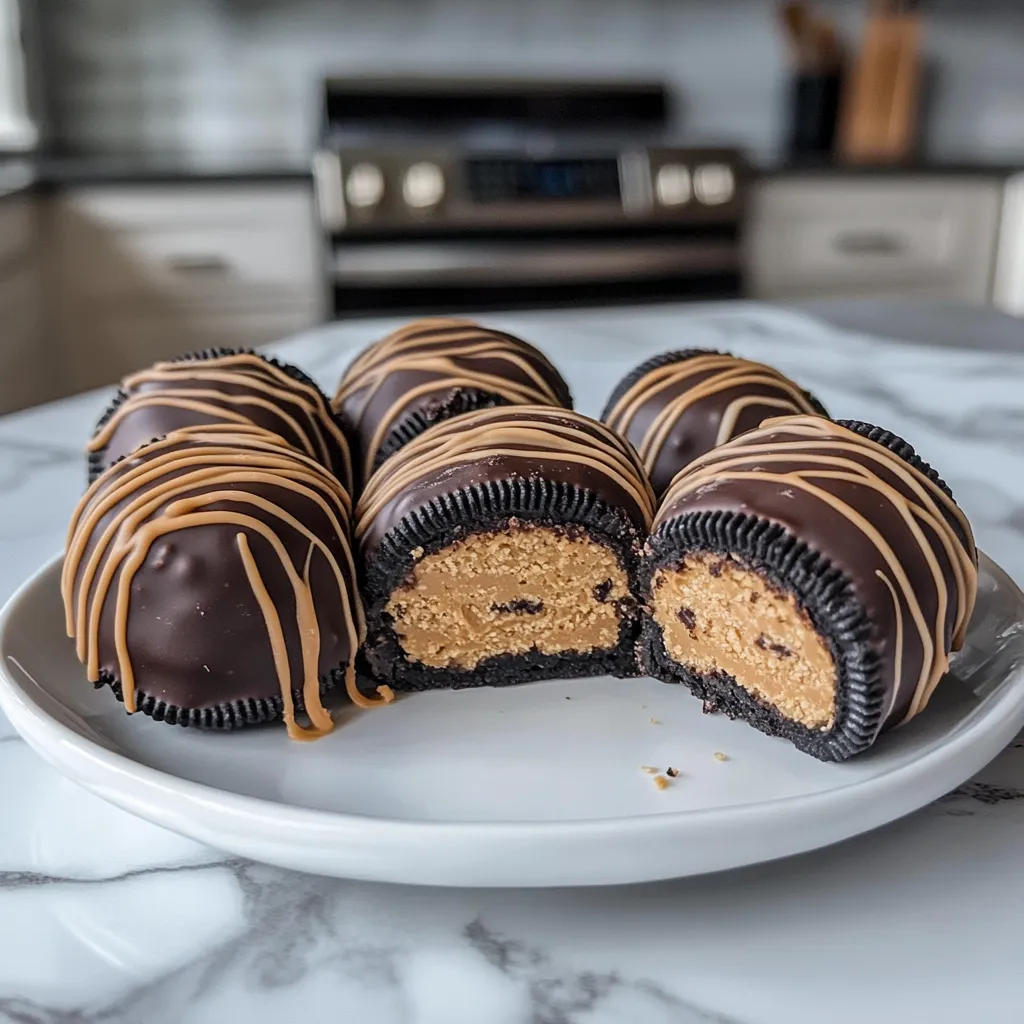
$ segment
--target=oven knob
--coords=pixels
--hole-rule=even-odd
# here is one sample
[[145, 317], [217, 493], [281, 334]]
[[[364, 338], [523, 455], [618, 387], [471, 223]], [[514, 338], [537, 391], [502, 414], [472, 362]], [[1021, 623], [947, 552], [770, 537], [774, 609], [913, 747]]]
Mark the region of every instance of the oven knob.
[[719, 205], [729, 202], [735, 194], [735, 178], [731, 167], [727, 164], [711, 163], [697, 167], [694, 176], [694, 191], [699, 201], [706, 205]]
[[384, 177], [380, 168], [373, 163], [363, 162], [353, 165], [347, 176], [345, 186], [345, 195], [350, 206], [361, 209], [369, 209], [377, 206], [383, 197], [385, 189]]
[[686, 165], [674, 163], [668, 163], [658, 169], [655, 179], [655, 193], [660, 206], [680, 206], [685, 204], [691, 199], [691, 178], [689, 170]]
[[445, 181], [443, 171], [437, 164], [423, 161], [413, 164], [407, 169], [403, 180], [402, 193], [406, 205], [415, 209], [427, 209], [438, 206], [445, 194]]

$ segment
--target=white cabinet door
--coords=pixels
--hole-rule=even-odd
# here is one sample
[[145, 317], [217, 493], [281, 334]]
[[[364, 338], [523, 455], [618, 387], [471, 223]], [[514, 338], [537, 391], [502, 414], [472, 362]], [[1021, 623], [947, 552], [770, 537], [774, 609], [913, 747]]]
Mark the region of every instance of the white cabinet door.
[[1010, 179], [1005, 187], [994, 289], [994, 303], [1005, 312], [1024, 317], [1024, 172]]
[[892, 296], [945, 299], [973, 303], [989, 302], [1002, 186], [996, 179], [908, 177], [844, 178], [785, 178], [762, 183], [755, 194], [748, 253], [751, 288], [755, 296], [769, 299], [820, 296]]
[[311, 188], [302, 184], [232, 186], [190, 183], [179, 186], [96, 187], [72, 190], [57, 197], [52, 208], [51, 250], [59, 302], [59, 342], [64, 366], [74, 391], [105, 384], [154, 361], [213, 346], [247, 347], [267, 343], [312, 326], [321, 319], [325, 293], [321, 243], [315, 221]]
[[58, 199], [55, 221], [55, 241], [64, 274], [82, 294], [129, 300], [152, 293], [172, 302], [220, 309], [270, 305], [302, 299], [312, 301], [321, 288], [322, 273], [311, 189], [302, 184], [276, 186], [229, 186], [185, 185], [178, 187], [93, 188], [70, 191]]

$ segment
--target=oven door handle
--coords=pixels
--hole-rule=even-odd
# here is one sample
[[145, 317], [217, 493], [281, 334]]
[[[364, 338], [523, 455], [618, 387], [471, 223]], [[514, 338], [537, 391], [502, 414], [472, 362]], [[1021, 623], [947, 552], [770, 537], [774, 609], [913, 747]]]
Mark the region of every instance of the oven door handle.
[[341, 287], [458, 286], [485, 286], [612, 282], [737, 271], [740, 262], [739, 247], [734, 242], [701, 240], [621, 240], [614, 241], [506, 243], [438, 242], [349, 244], [334, 250], [332, 276], [334, 284]]

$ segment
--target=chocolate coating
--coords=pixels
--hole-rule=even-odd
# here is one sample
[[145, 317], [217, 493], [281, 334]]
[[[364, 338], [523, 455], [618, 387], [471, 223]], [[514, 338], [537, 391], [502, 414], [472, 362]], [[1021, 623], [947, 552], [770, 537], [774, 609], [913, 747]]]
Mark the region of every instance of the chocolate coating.
[[353, 362], [341, 380], [333, 404], [354, 441], [363, 482], [387, 458], [429, 426], [474, 409], [513, 404], [548, 404], [572, 408], [572, 398], [567, 385], [550, 361], [535, 347], [512, 335], [459, 319], [427, 319], [413, 322], [369, 347]]
[[[898, 437], [866, 424], [794, 415], [742, 435], [707, 454], [674, 479], [654, 520], [643, 577], [648, 585], [657, 567], [676, 565], [689, 550], [734, 556], [763, 575], [776, 587], [795, 596], [833, 652], [838, 671], [837, 720], [830, 734], [821, 739], [773, 728], [817, 755], [836, 759], [869, 745], [878, 733], [920, 712], [945, 668], [950, 650], [959, 648], [973, 607], [977, 583], [977, 556], [970, 528], [943, 481]], [[850, 702], [854, 662], [857, 667], [860, 707], [878, 710], [860, 715]]]
[[[129, 665], [135, 681], [126, 698], [127, 709], [161, 707], [161, 717], [203, 723], [202, 710], [238, 725], [252, 702], [283, 709], [291, 733], [288, 699], [312, 714], [310, 692], [317, 707], [322, 684], [353, 664], [363, 625], [349, 543], [350, 499], [335, 477], [317, 462], [250, 428], [232, 437], [218, 432], [205, 441], [194, 431], [169, 436], [140, 449], [105, 472], [86, 492], [71, 523], [63, 584], [70, 631], [93, 680], [119, 686]], [[279, 674], [273, 619], [278, 620], [288, 682]], [[301, 629], [303, 603], [309, 595], [315, 621]], [[124, 624], [125, 651], [117, 650], [119, 622]], [[124, 573], [130, 574], [129, 591], [118, 594]], [[304, 664], [303, 637], [314, 664]], [[242, 547], [252, 555], [248, 569]]]
[[615, 388], [600, 418], [625, 436], [639, 452], [657, 496], [662, 495], [677, 472], [715, 446], [757, 426], [766, 418], [803, 413], [827, 414], [819, 402], [774, 368], [714, 351], [694, 349], [662, 354], [636, 367]]
[[[588, 491], [609, 507], [617, 510], [639, 535], [647, 530], [653, 510], [653, 499], [633, 449], [602, 424], [574, 412], [544, 407], [512, 407], [480, 410], [436, 426], [406, 446], [372, 477], [356, 509], [356, 536], [364, 557], [370, 560], [383, 539], [403, 521], [459, 492], [488, 485], [543, 480], [579, 491]], [[592, 454], [603, 449], [603, 458], [583, 456], [574, 461], [566, 458], [566, 440]], [[528, 431], [519, 438], [514, 431]]]
[[251, 352], [217, 349], [159, 363], [124, 379], [115, 401], [98, 424], [90, 446], [90, 479], [141, 445], [179, 429], [210, 424], [250, 424], [280, 436], [299, 451], [321, 462], [339, 476], [348, 491], [352, 485], [349, 447], [326, 398], [313, 381], [297, 368]]

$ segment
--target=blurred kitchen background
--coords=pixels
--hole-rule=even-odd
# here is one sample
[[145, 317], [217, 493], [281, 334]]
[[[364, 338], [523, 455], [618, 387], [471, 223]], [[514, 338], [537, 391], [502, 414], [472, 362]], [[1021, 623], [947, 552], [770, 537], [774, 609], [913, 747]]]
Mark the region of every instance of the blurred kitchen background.
[[751, 297], [785, 302], [835, 296], [928, 299], [990, 305], [1024, 315], [1024, 5], [1016, 0], [839, 0], [783, 4], [762, 0], [0, 0], [0, 412], [103, 384], [155, 359], [213, 345], [259, 345], [335, 317], [570, 304]]

